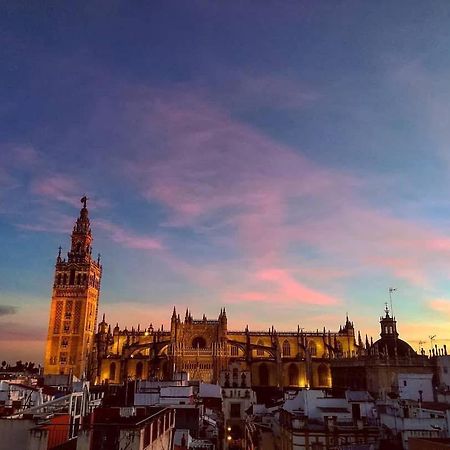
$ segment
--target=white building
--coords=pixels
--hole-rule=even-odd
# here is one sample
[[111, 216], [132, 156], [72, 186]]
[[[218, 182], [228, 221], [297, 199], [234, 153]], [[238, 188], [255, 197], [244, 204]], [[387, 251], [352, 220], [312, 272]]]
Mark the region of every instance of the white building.
[[406, 400], [425, 401], [429, 402], [434, 401], [432, 381], [433, 375], [424, 373], [398, 373], [398, 389], [399, 395], [402, 400]]
[[408, 440], [410, 437], [419, 438], [440, 438], [449, 437], [449, 416], [448, 411], [449, 405], [427, 402], [421, 403], [416, 401], [404, 400], [397, 400], [378, 405], [380, 424], [389, 428], [394, 436], [400, 435], [404, 449], [408, 449]]

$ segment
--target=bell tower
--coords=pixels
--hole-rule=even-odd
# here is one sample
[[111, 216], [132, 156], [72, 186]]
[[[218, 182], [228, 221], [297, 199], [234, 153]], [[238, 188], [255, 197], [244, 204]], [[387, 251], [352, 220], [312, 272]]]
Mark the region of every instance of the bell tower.
[[55, 271], [44, 365], [44, 374], [74, 374], [77, 378], [89, 377], [91, 358], [97, 319], [98, 305], [102, 268], [99, 255], [97, 260], [92, 259], [92, 237], [87, 206], [87, 198], [83, 197], [81, 201], [83, 206], [74, 226], [71, 237], [71, 247], [66, 259], [61, 257], [61, 246], [56, 260]]

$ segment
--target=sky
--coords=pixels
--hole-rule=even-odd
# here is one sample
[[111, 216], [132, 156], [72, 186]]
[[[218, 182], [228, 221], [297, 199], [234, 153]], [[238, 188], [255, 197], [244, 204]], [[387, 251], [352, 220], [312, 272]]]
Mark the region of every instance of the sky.
[[169, 324], [173, 305], [183, 314], [188, 306], [195, 317], [215, 317], [226, 306], [229, 329], [265, 330], [273, 325], [277, 330], [339, 328], [348, 313], [357, 330], [376, 338], [389, 287], [394, 287], [393, 304], [400, 334], [416, 349], [433, 334], [439, 346], [450, 338], [450, 2], [444, 1], [196, 1], [109, 2], [3, 2], [0, 6], [0, 327], [0, 359], [42, 361], [48, 321], [54, 266], [59, 244], [68, 251], [70, 232], [81, 206], [80, 199], [86, 193], [94, 238], [94, 252], [102, 253], [103, 273], [99, 311], [109, 322], [124, 327]]

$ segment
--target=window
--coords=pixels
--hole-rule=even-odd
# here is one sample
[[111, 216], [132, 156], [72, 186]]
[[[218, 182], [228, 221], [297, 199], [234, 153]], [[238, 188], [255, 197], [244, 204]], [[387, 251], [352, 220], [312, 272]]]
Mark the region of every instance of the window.
[[241, 417], [240, 408], [240, 403], [231, 403], [230, 406], [230, 417], [233, 418], [239, 418]]
[[258, 370], [259, 378], [259, 383], [261, 386], [265, 386], [269, 385], [269, 370], [266, 364], [264, 363], [263, 363], [259, 366]]
[[116, 369], [116, 365], [113, 361], [110, 365], [109, 374], [109, 378], [110, 380], [114, 380], [115, 378]]
[[317, 354], [317, 347], [315, 342], [314, 341], [310, 341], [308, 345], [310, 354], [312, 356], [316, 356]]
[[231, 345], [231, 356], [238, 356], [239, 352], [238, 351], [238, 347], [235, 345]]
[[282, 348], [283, 356], [290, 356], [291, 354], [290, 344], [289, 344], [288, 340], [284, 340]]
[[140, 379], [142, 378], [143, 370], [143, 364], [142, 362], [138, 362], [136, 366], [136, 379]]
[[318, 376], [319, 386], [327, 386], [330, 384], [329, 381], [329, 368], [324, 364], [320, 364], [318, 368]]
[[299, 373], [298, 368], [296, 364], [290, 364], [288, 371], [289, 383], [289, 385], [293, 386], [297, 386], [298, 385]]
[[407, 386], [407, 381], [405, 380], [403, 380], [403, 386], [407, 387], [405, 386]]

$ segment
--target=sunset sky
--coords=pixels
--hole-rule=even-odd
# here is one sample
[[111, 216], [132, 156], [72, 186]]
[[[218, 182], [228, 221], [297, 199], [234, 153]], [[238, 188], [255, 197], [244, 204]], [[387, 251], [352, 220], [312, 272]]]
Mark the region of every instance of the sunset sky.
[[227, 308], [229, 329], [298, 329], [338, 329], [347, 312], [358, 330], [375, 338], [390, 286], [397, 288], [393, 299], [400, 335], [418, 349], [418, 342], [436, 333], [438, 344], [450, 338], [450, 1], [438, 1], [153, 1], [145, 2], [2, 2], [0, 13], [0, 359], [42, 361], [57, 247], [68, 250], [70, 232], [81, 206], [80, 197], [88, 194], [95, 253], [101, 252], [104, 269], [99, 312], [115, 325], [168, 326], [174, 304], [183, 315], [187, 305], [195, 316], [217, 317], [222, 306]]

